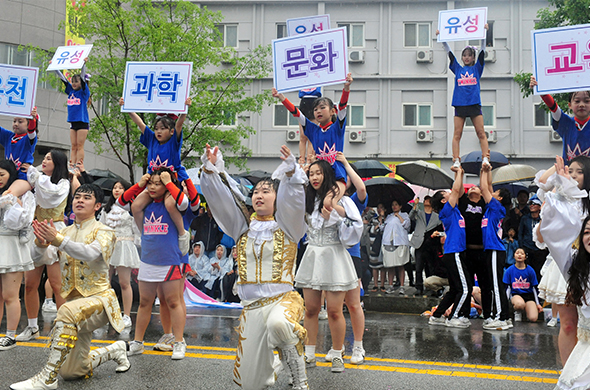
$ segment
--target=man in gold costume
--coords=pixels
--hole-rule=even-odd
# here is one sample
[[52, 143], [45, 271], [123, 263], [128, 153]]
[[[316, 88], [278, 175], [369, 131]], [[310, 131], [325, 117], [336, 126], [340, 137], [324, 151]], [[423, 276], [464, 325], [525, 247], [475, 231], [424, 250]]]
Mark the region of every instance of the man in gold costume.
[[75, 191], [72, 208], [76, 216], [75, 223], [57, 232], [52, 220], [42, 222], [34, 221], [33, 226], [36, 238], [32, 256], [42, 256], [49, 245], [58, 247], [62, 274], [61, 296], [67, 300], [58, 311], [51, 337], [50, 353], [47, 363], [38, 374], [29, 379], [9, 386], [14, 390], [35, 390], [56, 389], [58, 384], [58, 372], [65, 380], [69, 380], [92, 376], [93, 369], [106, 361], [113, 360], [117, 363], [116, 372], [125, 372], [131, 367], [126, 355], [126, 343], [120, 340], [107, 347], [96, 349], [90, 352], [92, 331], [109, 323], [119, 332], [124, 329], [120, 309], [116, 295], [109, 282], [108, 274], [110, 257], [116, 240], [113, 230], [95, 220], [95, 212], [100, 209], [103, 196], [102, 190], [98, 186], [91, 184], [84, 184]]

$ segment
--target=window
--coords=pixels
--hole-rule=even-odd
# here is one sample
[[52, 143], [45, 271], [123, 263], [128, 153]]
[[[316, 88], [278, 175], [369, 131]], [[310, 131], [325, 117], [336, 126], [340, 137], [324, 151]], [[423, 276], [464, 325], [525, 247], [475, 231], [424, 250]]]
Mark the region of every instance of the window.
[[403, 126], [432, 126], [432, 106], [429, 104], [403, 104]]
[[[39, 76], [42, 77], [45, 75], [45, 66], [37, 60], [34, 53], [25, 49], [19, 51], [19, 46], [5, 43], [0, 43], [0, 64], [16, 65], [38, 67], [39, 69]], [[47, 81], [38, 81], [38, 88], [45, 88], [57, 90], [58, 89], [52, 87]]]
[[339, 23], [337, 28], [346, 27], [347, 37], [347, 41], [348, 47], [364, 47], [364, 24], [352, 23]]
[[273, 125], [277, 127], [297, 127], [299, 123], [297, 118], [296, 118], [281, 104], [275, 104], [274, 107], [274, 120]]
[[430, 23], [404, 23], [404, 47], [431, 47], [431, 42]]
[[365, 116], [364, 111], [365, 107], [362, 105], [348, 105], [347, 120], [349, 126], [356, 127], [365, 127]]
[[[494, 22], [488, 20], [488, 29], [486, 33], [486, 47], [493, 47], [494, 45], [494, 41], [493, 28]], [[482, 42], [479, 40], [469, 40], [469, 45], [473, 46], [477, 46]]]
[[233, 111], [224, 110], [223, 113], [222, 125], [225, 126], [234, 126], [236, 123], [236, 115]]
[[551, 116], [550, 112], [546, 110], [543, 103], [535, 103], [534, 106], [534, 127], [548, 127], [551, 123]]
[[[482, 105], [482, 108], [481, 108], [483, 116], [484, 122], [484, 126], [489, 127], [495, 127], [495, 106], [493, 105], [487, 104], [489, 105]], [[465, 125], [473, 127], [473, 122], [472, 124], [471, 118], [466, 118]]]
[[223, 47], [232, 47], [237, 48], [238, 46], [237, 29], [237, 25], [227, 25], [216, 25], [220, 33], [220, 38], [223, 43]]
[[278, 39], [283, 38], [288, 36], [287, 31], [286, 24], [277, 24], [276, 27], [276, 38]]

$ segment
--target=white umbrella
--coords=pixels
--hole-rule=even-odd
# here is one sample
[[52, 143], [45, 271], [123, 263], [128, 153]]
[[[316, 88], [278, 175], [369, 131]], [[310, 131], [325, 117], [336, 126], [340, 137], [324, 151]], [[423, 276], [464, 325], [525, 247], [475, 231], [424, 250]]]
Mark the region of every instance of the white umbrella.
[[537, 169], [531, 166], [522, 164], [509, 164], [492, 170], [492, 182], [494, 185], [504, 183], [509, 183], [523, 181], [529, 181], [534, 179], [537, 172]]

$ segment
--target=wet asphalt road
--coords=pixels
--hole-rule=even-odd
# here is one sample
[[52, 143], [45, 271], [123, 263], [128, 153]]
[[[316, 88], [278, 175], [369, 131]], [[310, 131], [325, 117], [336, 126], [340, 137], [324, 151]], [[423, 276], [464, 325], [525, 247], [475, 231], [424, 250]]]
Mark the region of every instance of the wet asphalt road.
[[[473, 320], [471, 329], [456, 329], [428, 326], [426, 318], [414, 315], [367, 312], [364, 342], [367, 358], [365, 364], [358, 366], [346, 364], [345, 373], [333, 374], [329, 371], [329, 363], [318, 363], [318, 367], [307, 370], [311, 389], [460, 389], [551, 389], [555, 386], [561, 366], [557, 352], [557, 340], [558, 328], [548, 328], [542, 323], [516, 323], [513, 330], [500, 332], [482, 330], [482, 320]], [[161, 335], [161, 327], [156, 306], [145, 338], [147, 350], [144, 355], [130, 357], [132, 367], [127, 373], [115, 374], [115, 363], [110, 362], [97, 368], [92, 379], [67, 382], [59, 380], [59, 389], [235, 389], [231, 378], [237, 335], [234, 329], [238, 323], [239, 310], [188, 308], [185, 338], [188, 345], [187, 357], [180, 361], [172, 361], [169, 353], [151, 351], [151, 347]], [[28, 343], [20, 343], [16, 349], [0, 352], [1, 373], [0, 377], [0, 390], [36, 374], [44, 363], [46, 355], [44, 348], [54, 315], [39, 317], [42, 338]], [[117, 339], [131, 340], [133, 332], [120, 335], [110, 328], [94, 334], [94, 345], [98, 347]], [[321, 321], [317, 349], [319, 359], [331, 346], [327, 321]], [[350, 323], [347, 317], [346, 356], [350, 357], [353, 338]], [[284, 375], [280, 375], [273, 389], [290, 389]], [[24, 312], [18, 331], [27, 323]], [[0, 328], [4, 330], [6, 325], [4, 320]]]

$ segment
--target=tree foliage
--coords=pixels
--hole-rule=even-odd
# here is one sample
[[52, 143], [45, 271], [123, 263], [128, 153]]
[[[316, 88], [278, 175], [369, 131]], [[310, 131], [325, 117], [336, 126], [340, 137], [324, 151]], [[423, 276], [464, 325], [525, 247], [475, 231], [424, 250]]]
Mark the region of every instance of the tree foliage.
[[[535, 25], [536, 30], [556, 27], [585, 24], [590, 20], [590, 0], [548, 0], [549, 6], [545, 8], [541, 8], [537, 13], [539, 20]], [[520, 72], [515, 75], [514, 79], [519, 86], [524, 99], [533, 94], [533, 90], [529, 86], [532, 73], [524, 72]], [[564, 93], [552, 95], [556, 102], [564, 112], [569, 112], [568, 101], [569, 94]]]
[[[242, 167], [246, 164], [244, 158], [252, 152], [241, 143], [254, 131], [251, 127], [244, 124], [240, 116], [247, 112], [259, 112], [272, 100], [269, 93], [251, 94], [249, 89], [254, 79], [259, 79], [268, 75], [271, 69], [270, 46], [252, 48], [248, 54], [239, 57], [233, 48], [224, 47], [218, 24], [222, 22], [222, 15], [187, 1], [113, 0], [90, 0], [85, 7], [67, 10], [81, 21], [74, 29], [73, 33], [83, 36], [94, 46], [86, 68], [91, 75], [92, 109], [96, 116], [92, 121], [89, 136], [99, 154], [106, 143], [119, 160], [128, 168], [131, 181], [134, 181], [133, 166], [140, 165], [145, 168], [147, 151], [139, 142], [140, 132], [127, 115], [119, 111], [118, 99], [122, 95], [126, 61], [180, 61], [193, 62], [193, 71], [190, 95], [192, 102], [184, 128], [182, 158], [190, 167], [189, 155], [199, 155], [207, 142], [213, 145], [219, 145], [226, 150], [228, 161]], [[151, 126], [155, 118], [153, 114], [140, 114], [147, 125]]]

